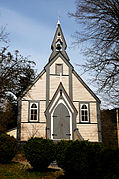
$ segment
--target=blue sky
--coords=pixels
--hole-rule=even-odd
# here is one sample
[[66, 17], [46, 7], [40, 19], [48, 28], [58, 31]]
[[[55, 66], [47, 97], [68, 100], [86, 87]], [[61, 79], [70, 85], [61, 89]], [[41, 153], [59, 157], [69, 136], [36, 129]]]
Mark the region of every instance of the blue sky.
[[75, 10], [75, 0], [34, 0], [0, 0], [0, 25], [7, 26], [7, 31], [10, 33], [9, 38], [10, 39], [9, 48], [10, 51], [19, 50], [22, 55], [26, 56], [30, 55], [31, 59], [35, 61], [37, 65], [38, 72], [40, 72], [45, 65], [48, 61], [51, 51], [50, 47], [53, 39], [57, 24], [58, 17], [58, 13], [61, 17], [60, 20], [62, 29], [67, 43], [68, 49], [67, 47], [67, 52], [71, 61], [71, 62], [75, 67], [78, 71], [78, 67], [76, 67], [75, 63], [79, 63], [82, 61], [82, 57], [78, 48], [72, 48], [71, 46], [73, 40], [74, 40], [71, 36], [77, 30], [78, 26], [74, 20], [74, 19], [68, 17], [68, 12], [74, 12]]

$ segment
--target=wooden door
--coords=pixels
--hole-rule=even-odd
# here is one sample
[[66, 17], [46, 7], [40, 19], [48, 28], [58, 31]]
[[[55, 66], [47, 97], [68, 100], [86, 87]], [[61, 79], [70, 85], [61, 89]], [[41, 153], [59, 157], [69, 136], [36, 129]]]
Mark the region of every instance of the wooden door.
[[70, 116], [68, 110], [64, 104], [60, 103], [56, 108], [53, 115], [53, 139], [70, 139]]

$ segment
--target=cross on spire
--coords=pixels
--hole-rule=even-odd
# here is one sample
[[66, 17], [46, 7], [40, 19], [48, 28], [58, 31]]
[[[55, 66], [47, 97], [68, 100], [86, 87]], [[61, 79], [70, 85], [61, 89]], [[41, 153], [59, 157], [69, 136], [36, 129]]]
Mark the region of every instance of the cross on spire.
[[61, 17], [58, 13], [58, 20], [57, 24], [60, 24], [60, 19]]

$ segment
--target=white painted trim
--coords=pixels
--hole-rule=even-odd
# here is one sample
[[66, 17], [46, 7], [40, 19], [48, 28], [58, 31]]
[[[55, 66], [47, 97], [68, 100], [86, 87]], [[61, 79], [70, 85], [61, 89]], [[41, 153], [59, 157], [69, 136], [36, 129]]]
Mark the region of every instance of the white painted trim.
[[59, 92], [56, 98], [55, 98], [54, 102], [49, 110], [49, 114], [50, 113], [54, 106], [56, 102], [60, 95], [60, 94]]
[[72, 112], [73, 114], [74, 111], [70, 104], [66, 98], [63, 92], [62, 96], [64, 97], [65, 101], [67, 101], [68, 106], [69, 105]]
[[[38, 120], [38, 112], [39, 114], [38, 106], [38, 102], [31, 102], [30, 105], [30, 112], [29, 121], [32, 122], [37, 122]], [[37, 109], [37, 120], [31, 120], [31, 109]], [[32, 104], [36, 104], [37, 108], [31, 108]]]
[[[50, 113], [54, 106], [56, 102], [60, 95], [60, 92], [59, 92], [52, 105], [50, 109], [49, 108], [49, 113]], [[70, 104], [66, 98], [63, 92], [62, 94], [63, 98], [64, 96], [65, 102], [66, 100], [73, 114], [74, 111]]]
[[[53, 135], [52, 137], [53, 131], [53, 114], [57, 106], [61, 103], [65, 105], [68, 110], [70, 117], [70, 131], [71, 137], [70, 135], [70, 140], [72, 140], [72, 115], [71, 111], [70, 111], [68, 106], [67, 105], [63, 100], [64, 99], [60, 99], [57, 104], [53, 110], [51, 114], [51, 139], [53, 139]], [[57, 140], [56, 138], [55, 140]], [[71, 107], [71, 106], [70, 105], [70, 107]]]
[[[89, 105], [86, 103], [80, 103], [80, 117], [81, 121], [79, 122], [84, 123], [89, 123]], [[88, 119], [87, 121], [82, 121], [82, 117], [81, 112], [82, 110], [85, 111], [87, 111], [87, 115]], [[86, 105], [87, 109], [82, 109], [82, 107], [84, 105]]]

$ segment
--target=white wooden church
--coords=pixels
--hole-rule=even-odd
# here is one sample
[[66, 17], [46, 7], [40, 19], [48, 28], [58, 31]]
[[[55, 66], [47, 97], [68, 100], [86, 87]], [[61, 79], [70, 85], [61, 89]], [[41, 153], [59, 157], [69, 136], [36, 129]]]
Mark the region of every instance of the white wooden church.
[[60, 139], [69, 140], [75, 140], [77, 139], [82, 140], [97, 141], [97, 142], [102, 140], [101, 137], [100, 112], [100, 101], [96, 95], [93, 92], [85, 83], [75, 71], [66, 52], [67, 45], [61, 28], [60, 22], [58, 21], [56, 30], [54, 38], [51, 46], [52, 52], [48, 62], [41, 73], [37, 77], [34, 81], [32, 85], [27, 88], [27, 89], [18, 100], [19, 107], [18, 114], [17, 139], [21, 141], [25, 141], [32, 137], [39, 137], [48, 138], [54, 140], [62, 140]]

